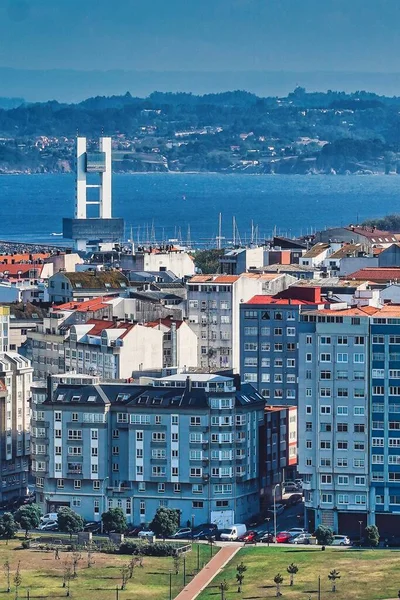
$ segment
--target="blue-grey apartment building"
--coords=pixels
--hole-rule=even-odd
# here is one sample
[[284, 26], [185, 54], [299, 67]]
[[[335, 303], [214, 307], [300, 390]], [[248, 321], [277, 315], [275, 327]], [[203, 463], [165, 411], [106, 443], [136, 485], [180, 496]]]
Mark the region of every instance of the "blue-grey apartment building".
[[241, 304], [240, 311], [240, 370], [242, 381], [250, 383], [256, 387], [263, 398], [271, 405], [298, 405], [298, 342], [300, 315], [302, 310], [316, 308], [322, 304], [320, 287], [310, 288], [293, 286], [273, 296], [259, 295], [254, 296], [249, 302]]
[[233, 378], [206, 374], [181, 374], [154, 380], [146, 385], [122, 384], [60, 384], [48, 394], [44, 402], [35, 405], [32, 440], [32, 458], [38, 501], [44, 511], [55, 511], [61, 506], [70, 506], [88, 520], [100, 520], [102, 512], [112, 507], [122, 507], [129, 523], [149, 523], [160, 505], [180, 510], [182, 525], [192, 520], [196, 523], [215, 522], [221, 527], [242, 521], [259, 511], [259, 429], [263, 423], [265, 401], [250, 384], [235, 386]]

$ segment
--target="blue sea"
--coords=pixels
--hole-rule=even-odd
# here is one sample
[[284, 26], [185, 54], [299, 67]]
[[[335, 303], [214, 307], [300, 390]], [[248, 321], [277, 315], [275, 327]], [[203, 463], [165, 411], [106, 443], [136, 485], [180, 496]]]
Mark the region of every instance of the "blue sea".
[[[250, 241], [252, 223], [259, 240], [271, 235], [275, 228], [278, 234], [289, 235], [305, 234], [329, 226], [344, 225], [400, 211], [400, 178], [396, 176], [310, 176], [187, 174], [130, 174], [113, 176], [113, 216], [124, 217], [126, 226], [126, 238], [130, 237], [132, 231], [135, 241], [142, 243], [154, 233], [156, 240], [179, 238], [186, 242], [189, 226], [191, 241], [201, 245], [213, 246], [218, 232], [218, 215], [222, 212], [222, 234], [227, 242], [232, 240], [232, 218], [236, 220], [241, 242]], [[0, 240], [5, 240], [61, 244], [62, 238], [50, 235], [62, 232], [62, 216], [73, 216], [75, 189], [73, 175], [45, 174], [41, 175], [0, 175]]]

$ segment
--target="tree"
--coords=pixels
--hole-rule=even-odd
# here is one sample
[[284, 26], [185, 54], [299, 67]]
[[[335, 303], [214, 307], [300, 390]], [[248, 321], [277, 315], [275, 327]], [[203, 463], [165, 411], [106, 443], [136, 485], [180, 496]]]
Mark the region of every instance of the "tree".
[[70, 595], [70, 582], [73, 575], [71, 565], [67, 563], [65, 563], [63, 573], [63, 588], [67, 587], [67, 591], [66, 596], [69, 597]]
[[73, 576], [74, 578], [77, 577], [77, 567], [79, 562], [82, 558], [82, 556], [80, 552], [73, 552], [72, 557], [73, 572]]
[[139, 565], [140, 561], [139, 557], [137, 556], [132, 556], [128, 564], [129, 570], [129, 579], [132, 579], [134, 570], [135, 567]]
[[3, 514], [0, 518], [0, 535], [6, 539], [8, 544], [8, 540], [14, 537], [19, 527], [15, 521], [13, 515], [8, 512]]
[[294, 582], [294, 575], [296, 575], [297, 574], [299, 569], [298, 568], [294, 563], [292, 563], [287, 567], [287, 571], [290, 575], [290, 586], [293, 586]]
[[84, 526], [84, 522], [83, 518], [74, 511], [68, 507], [64, 507], [59, 510], [58, 515], [58, 526], [60, 531], [71, 534], [70, 535], [71, 538], [73, 534], [82, 531]]
[[10, 583], [10, 569], [11, 569], [9, 560], [7, 559], [3, 564], [3, 569], [7, 579], [7, 592], [8, 594], [11, 590]]
[[151, 530], [157, 535], [161, 536], [163, 538], [168, 537], [174, 534], [177, 529], [179, 525], [179, 515], [176, 510], [163, 507], [158, 508], [154, 517], [150, 525]]
[[242, 592], [242, 587], [244, 579], [244, 574], [247, 570], [247, 566], [242, 561], [241, 563], [237, 565], [236, 569], [237, 573], [236, 574], [236, 578], [238, 585], [238, 593]]
[[129, 565], [123, 565], [121, 569], [120, 568], [121, 576], [121, 590], [125, 590], [127, 582], [128, 582], [129, 578], [130, 570]]
[[224, 250], [214, 249], [209, 250], [200, 250], [195, 253], [194, 258], [195, 266], [204, 274], [213, 274], [219, 272], [219, 259], [224, 256]]
[[365, 532], [367, 541], [370, 546], [374, 547], [378, 546], [380, 538], [378, 528], [374, 525], [370, 525], [365, 528]]
[[225, 592], [229, 589], [229, 586], [225, 579], [220, 583], [221, 599], [222, 600], [224, 600], [225, 596]]
[[323, 525], [319, 525], [315, 531], [313, 535], [317, 538], [318, 544], [325, 545], [330, 545], [333, 541], [333, 532], [330, 528]]
[[87, 559], [87, 567], [89, 568], [94, 564], [93, 551], [94, 547], [92, 543], [91, 542], [88, 546]]
[[283, 582], [283, 578], [279, 572], [274, 578], [274, 582], [276, 586], [276, 597], [278, 597], [282, 595], [280, 591], [280, 586]]
[[340, 572], [335, 569], [331, 570], [328, 576], [328, 578], [332, 583], [332, 592], [336, 592], [336, 580], [341, 578], [340, 573]]
[[122, 509], [118, 508], [112, 508], [102, 514], [103, 527], [106, 532], [114, 531], [118, 533], [122, 533], [126, 530], [127, 526], [126, 519]]
[[22, 581], [22, 577], [20, 571], [20, 562], [19, 560], [16, 572], [14, 577], [15, 593], [15, 600], [18, 600], [19, 596], [19, 588], [21, 585]]
[[21, 528], [25, 530], [25, 536], [27, 539], [29, 530], [34, 529], [39, 527], [40, 521], [41, 512], [40, 507], [36, 504], [29, 505], [23, 506], [16, 511], [15, 516], [15, 521], [19, 524]]
[[174, 564], [175, 574], [178, 575], [179, 573], [181, 560], [181, 556], [177, 551], [173, 556], [173, 560]]

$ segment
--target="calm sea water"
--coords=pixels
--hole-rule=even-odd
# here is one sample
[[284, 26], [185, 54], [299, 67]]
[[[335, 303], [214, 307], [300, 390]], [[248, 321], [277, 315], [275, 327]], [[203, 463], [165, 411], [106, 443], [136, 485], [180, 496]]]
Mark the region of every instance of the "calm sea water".
[[[115, 175], [113, 179], [113, 215], [125, 218], [127, 238], [132, 227], [135, 240], [144, 241], [150, 234], [153, 225], [157, 239], [175, 238], [181, 234], [182, 240], [186, 240], [189, 225], [192, 239], [204, 244], [218, 234], [218, 213], [223, 215], [222, 235], [228, 240], [232, 240], [232, 217], [236, 218], [241, 239], [250, 241], [251, 221], [258, 227], [259, 239], [271, 233], [275, 226], [278, 233], [292, 235], [305, 233], [328, 226], [341, 225], [400, 211], [399, 189], [400, 178], [396, 176], [268, 176], [201, 174], [134, 174], [130, 175]], [[62, 232], [62, 216], [73, 216], [75, 192], [73, 175], [0, 175], [0, 239], [60, 243], [61, 239], [50, 234]]]

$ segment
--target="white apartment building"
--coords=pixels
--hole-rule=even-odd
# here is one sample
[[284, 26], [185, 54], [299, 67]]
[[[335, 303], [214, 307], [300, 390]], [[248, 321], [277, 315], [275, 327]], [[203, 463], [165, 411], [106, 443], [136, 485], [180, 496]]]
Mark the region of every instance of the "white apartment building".
[[255, 295], [260, 294], [266, 294], [273, 295], [283, 290], [296, 281], [294, 277], [284, 274], [269, 273], [267, 274], [243, 273], [239, 275], [196, 275], [188, 281], [188, 308], [189, 324], [198, 337], [198, 365], [205, 368], [232, 368], [238, 373], [240, 366], [240, 319], [239, 312], [240, 304], [247, 301]]

